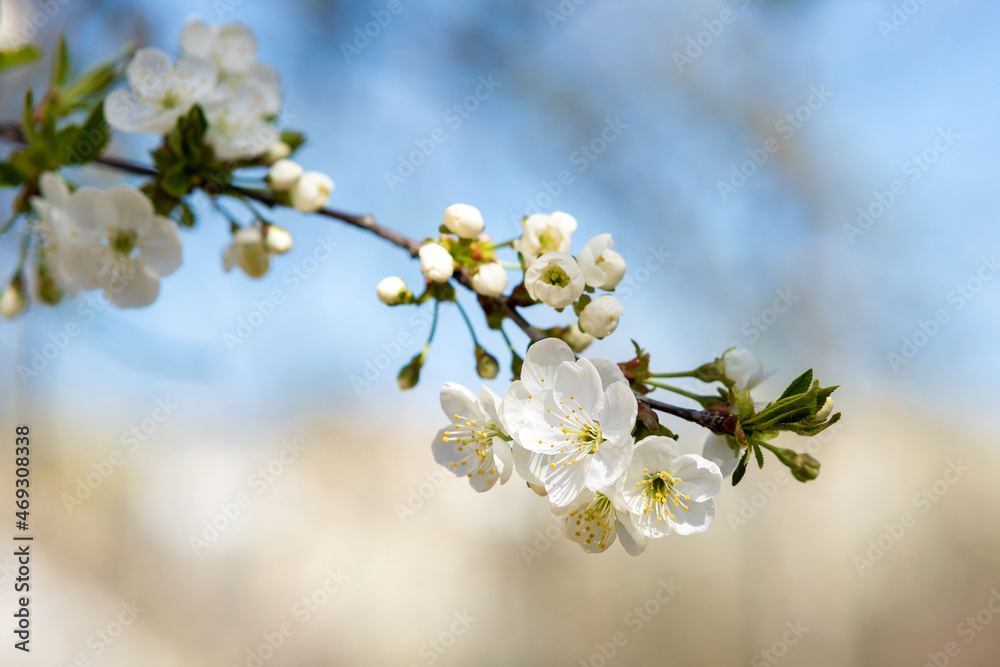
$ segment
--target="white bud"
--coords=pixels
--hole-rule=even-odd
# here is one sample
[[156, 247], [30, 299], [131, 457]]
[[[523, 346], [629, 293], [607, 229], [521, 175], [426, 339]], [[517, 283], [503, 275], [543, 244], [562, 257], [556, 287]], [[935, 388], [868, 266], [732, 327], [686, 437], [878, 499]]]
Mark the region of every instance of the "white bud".
[[583, 292], [586, 286], [582, 271], [572, 256], [564, 252], [552, 252], [541, 255], [525, 271], [524, 285], [532, 299], [541, 301], [554, 308], [563, 308], [573, 303]]
[[808, 421], [815, 423], [820, 423], [827, 420], [833, 412], [834, 404], [832, 397], [828, 396], [823, 405], [814, 417], [813, 417]]
[[445, 209], [444, 216], [444, 224], [447, 229], [462, 238], [472, 239], [478, 236], [484, 228], [484, 222], [481, 212], [474, 206], [463, 204], [452, 204]]
[[281, 159], [273, 164], [269, 170], [268, 179], [271, 186], [274, 191], [286, 191], [292, 188], [303, 174], [303, 168], [297, 163], [291, 160], [285, 159]]
[[383, 279], [378, 283], [377, 288], [378, 298], [384, 303], [391, 306], [400, 304], [409, 292], [405, 283], [399, 276], [391, 276]]
[[20, 277], [16, 276], [5, 289], [0, 297], [0, 313], [5, 318], [12, 318], [21, 312], [26, 307], [26, 300], [23, 288], [22, 289]]
[[266, 234], [264, 237], [264, 246], [267, 251], [273, 254], [283, 254], [289, 251], [292, 247], [293, 243], [293, 239], [290, 233], [280, 226], [269, 224], [266, 228]]
[[334, 184], [330, 178], [324, 174], [312, 171], [302, 174], [291, 189], [291, 199], [294, 207], [301, 212], [310, 213], [317, 211], [324, 207], [328, 201], [330, 194], [334, 189]]
[[580, 329], [584, 332], [600, 338], [610, 335], [616, 328], [624, 309], [620, 302], [616, 297], [609, 295], [603, 295], [592, 300], [581, 312], [579, 320]]
[[280, 140], [273, 143], [263, 158], [266, 164], [273, 164], [290, 156], [291, 154], [291, 149], [289, 145]]
[[626, 269], [626, 264], [622, 256], [611, 248], [614, 244], [611, 234], [601, 234], [589, 240], [583, 249], [579, 253], [577, 258], [588, 285], [605, 290], [613, 290], [624, 276]]
[[581, 330], [577, 322], [575, 322], [565, 328], [561, 335], [562, 340], [567, 343], [574, 352], [579, 353], [583, 352], [591, 343], [594, 340], [592, 335]]
[[429, 243], [422, 246], [419, 251], [421, 270], [426, 277], [435, 282], [443, 283], [448, 281], [454, 272], [454, 260], [445, 247], [436, 243]]
[[740, 347], [735, 347], [726, 351], [723, 356], [724, 372], [725, 376], [741, 389], [750, 389], [760, 383], [764, 377], [763, 364], [747, 349]]
[[495, 297], [502, 295], [508, 283], [508, 275], [505, 269], [497, 262], [492, 262], [481, 265], [478, 269], [472, 276], [471, 280], [474, 290], [481, 295]]

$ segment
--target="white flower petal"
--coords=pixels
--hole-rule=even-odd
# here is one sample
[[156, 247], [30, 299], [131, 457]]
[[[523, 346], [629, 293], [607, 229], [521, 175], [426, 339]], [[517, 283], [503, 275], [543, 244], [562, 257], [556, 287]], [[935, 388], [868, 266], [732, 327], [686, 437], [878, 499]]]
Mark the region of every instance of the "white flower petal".
[[676, 486], [677, 490], [689, 497], [692, 502], [701, 503], [717, 495], [721, 489], [722, 475], [719, 468], [715, 463], [695, 454], [685, 454], [676, 459], [671, 471], [673, 476], [683, 481]]
[[623, 372], [617, 363], [603, 358], [590, 358], [588, 359], [594, 366], [600, 375], [603, 389], [606, 390], [612, 383], [619, 382], [628, 383]]
[[483, 420], [483, 415], [477, 398], [470, 390], [459, 384], [452, 382], [445, 382], [440, 393], [440, 402], [442, 410], [448, 419], [462, 422], [474, 420], [478, 421]]
[[617, 535], [622, 545], [628, 554], [634, 556], [640, 555], [645, 549], [647, 545], [648, 539], [636, 526], [634, 522], [634, 517], [628, 512], [618, 512], [616, 516], [616, 523]]
[[686, 511], [682, 506], [673, 510], [675, 518], [671, 521], [674, 531], [679, 535], [689, 535], [704, 532], [715, 519], [716, 508], [714, 499], [710, 499], [704, 502], [687, 502], [688, 509]]
[[595, 416], [595, 410], [603, 398], [601, 379], [597, 370], [589, 360], [584, 359], [574, 362], [564, 362], [558, 367], [553, 385], [554, 399], [571, 411], [582, 412], [588, 416]]
[[110, 273], [106, 274], [103, 281], [104, 293], [112, 303], [123, 308], [143, 307], [152, 303], [158, 295], [159, 289], [159, 277], [146, 264], [141, 256], [137, 258], [118, 262]]
[[154, 215], [150, 229], [137, 240], [139, 248], [148, 265], [161, 277], [169, 275], [175, 271], [182, 263], [182, 242], [177, 226], [169, 219]]
[[617, 382], [610, 385], [604, 393], [604, 398], [602, 406], [598, 413], [598, 417], [604, 437], [610, 439], [627, 437], [631, 445], [631, 433], [634, 427], [637, 414], [637, 400], [634, 394], [626, 383]]
[[739, 459], [739, 453], [730, 447], [726, 436], [717, 434], [710, 434], [706, 439], [703, 449], [702, 455], [707, 459], [716, 463], [720, 470], [722, 476], [727, 478], [731, 476], [737, 466]]
[[529, 393], [552, 388], [555, 377], [556, 369], [564, 362], [575, 360], [575, 356], [568, 344], [557, 338], [547, 338], [530, 346], [527, 351], [522, 368], [520, 379]]

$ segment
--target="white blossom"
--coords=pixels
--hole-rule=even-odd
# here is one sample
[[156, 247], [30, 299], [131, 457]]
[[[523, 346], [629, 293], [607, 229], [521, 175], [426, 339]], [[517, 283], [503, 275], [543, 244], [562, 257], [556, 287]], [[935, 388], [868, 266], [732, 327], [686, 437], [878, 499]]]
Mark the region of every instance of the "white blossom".
[[491, 262], [479, 266], [475, 273], [472, 274], [471, 280], [473, 288], [476, 292], [482, 295], [496, 297], [502, 295], [507, 285], [508, 280], [508, 276], [506, 271], [501, 264], [495, 262]]
[[514, 242], [513, 247], [523, 255], [526, 264], [530, 264], [540, 255], [551, 252], [569, 252], [571, 245], [571, 236], [578, 226], [575, 218], [565, 213], [557, 211], [551, 214], [534, 214], [522, 220], [523, 232], [522, 237]]
[[443, 385], [440, 396], [442, 410], [452, 422], [438, 432], [432, 445], [434, 460], [458, 476], [466, 476], [474, 490], [482, 492], [492, 488], [498, 480], [503, 484], [510, 478], [513, 468], [511, 448], [508, 442], [509, 436], [500, 417], [502, 399], [485, 385], [481, 387], [478, 399], [471, 391], [456, 383], [448, 382]]
[[586, 286], [582, 271], [572, 256], [564, 252], [549, 252], [538, 257], [528, 268], [525, 273], [524, 284], [529, 294], [533, 299], [541, 301], [554, 308], [563, 308], [573, 303], [583, 292]]
[[[529, 393], [527, 401], [523, 403], [523, 422], [514, 437], [522, 447], [547, 458], [536, 459], [533, 473], [544, 485], [551, 501], [558, 506], [564, 506], [575, 500], [586, 488], [596, 492], [614, 483], [625, 471], [631, 457], [633, 441], [631, 435], [637, 413], [637, 400], [626, 383], [615, 381], [606, 386], [598, 369], [589, 359], [564, 361], [556, 367], [554, 375], [536, 378], [542, 391]], [[546, 372], [551, 368], [550, 359], [543, 366], [532, 370]], [[550, 350], [561, 357], [562, 351], [554, 348]], [[569, 347], [559, 341], [566, 351]]]
[[683, 535], [704, 532], [713, 521], [715, 516], [714, 496], [721, 490], [722, 475], [717, 464], [695, 454], [680, 455], [675, 440], [660, 436], [650, 436], [637, 443], [621, 487], [624, 502], [634, 516], [638, 529], [648, 537], [657, 538], [673, 532]]
[[587, 553], [597, 553], [605, 551], [619, 538], [629, 555], [638, 555], [646, 548], [647, 538], [635, 525], [633, 517], [621, 498], [621, 494], [616, 485], [598, 492], [584, 491], [570, 506], [555, 509], [564, 512], [562, 520], [564, 535], [581, 546]]
[[266, 225], [258, 222], [251, 226], [240, 229], [234, 233], [232, 243], [225, 251], [223, 257], [224, 268], [227, 272], [237, 265], [250, 277], [259, 278], [266, 274], [270, 267], [270, 254], [283, 254], [292, 248], [292, 237], [286, 230], [275, 225]]
[[578, 262], [589, 286], [606, 290], [611, 290], [615, 288], [624, 276], [626, 269], [626, 264], [622, 256], [611, 248], [614, 244], [611, 234], [606, 233], [596, 236], [588, 241], [577, 257]]
[[763, 365], [749, 350], [741, 347], [732, 347], [723, 354], [724, 375], [740, 389], [751, 389], [760, 383], [765, 377]]
[[187, 113], [193, 105], [205, 101], [215, 90], [218, 70], [211, 61], [187, 55], [174, 64], [167, 55], [158, 49], [147, 48], [138, 50], [126, 70], [126, 76], [132, 90], [119, 89], [110, 93], [106, 101], [106, 116], [109, 123], [115, 129], [126, 132], [146, 132], [163, 134], [171, 131], [179, 117]]
[[454, 260], [445, 247], [436, 243], [427, 243], [420, 248], [419, 255], [421, 270], [426, 277], [432, 281], [441, 283], [446, 282], [450, 279], [455, 269]]
[[446, 208], [443, 218], [444, 225], [448, 230], [462, 238], [472, 239], [478, 236], [484, 228], [484, 222], [481, 212], [474, 206], [463, 204], [452, 204]]
[[50, 223], [56, 240], [54, 251], [50, 256], [55, 265], [56, 274], [67, 293], [74, 294], [78, 291], [101, 288], [112, 303], [121, 307], [141, 307], [153, 302], [158, 295], [160, 278], [169, 275], [181, 265], [182, 244], [176, 225], [171, 221], [155, 214], [151, 201], [138, 190], [128, 186], [116, 186], [105, 191], [83, 187], [70, 194], [65, 183], [56, 174], [46, 173], [41, 178], [42, 197], [33, 199], [33, 203], [42, 218]]
[[587, 304], [580, 313], [579, 324], [581, 330], [595, 337], [600, 338], [608, 336], [617, 328], [620, 316], [625, 312], [622, 305], [616, 297], [609, 295], [603, 295], [597, 297]]

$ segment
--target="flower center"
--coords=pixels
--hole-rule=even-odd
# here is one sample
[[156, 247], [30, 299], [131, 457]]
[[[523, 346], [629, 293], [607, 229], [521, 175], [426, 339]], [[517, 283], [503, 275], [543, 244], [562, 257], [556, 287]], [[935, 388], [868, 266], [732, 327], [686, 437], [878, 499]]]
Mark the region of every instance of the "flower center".
[[482, 424], [473, 419], [465, 420], [459, 415], [454, 414], [454, 430], [444, 431], [442, 442], [458, 442], [457, 451], [464, 455], [460, 461], [449, 464], [454, 469], [461, 469], [469, 478], [474, 474], [483, 475], [487, 473], [496, 474], [492, 454], [492, 443], [495, 436], [503, 436], [494, 421], [487, 421]]
[[602, 549], [606, 548], [606, 539], [614, 524], [613, 507], [609, 499], [603, 494], [598, 493], [594, 499], [584, 508], [572, 510], [569, 514], [568, 520], [575, 522], [576, 529], [573, 534], [587, 544], [591, 544], [596, 538], [598, 542], [598, 547]]
[[181, 99], [175, 90], [169, 89], [159, 98], [159, 106], [161, 111], [167, 111], [180, 105]]
[[571, 280], [566, 271], [556, 264], [550, 264], [543, 273], [542, 278], [545, 283], [563, 288], [569, 285]]
[[670, 520], [675, 519], [675, 515], [671, 513], [667, 504], [672, 503], [674, 509], [681, 507], [688, 511], [688, 506], [684, 503], [690, 500], [689, 495], [683, 494], [675, 488], [682, 483], [682, 479], [673, 477], [667, 470], [649, 474], [648, 468], [644, 468], [643, 472], [645, 476], [643, 480], [636, 482], [637, 487], [643, 488], [642, 495], [645, 499], [643, 514], [652, 511], [657, 515], [657, 520], [663, 520], [665, 514]]
[[112, 229], [108, 239], [110, 249], [114, 251], [119, 257], [130, 257], [136, 246], [137, 232], [133, 230]]

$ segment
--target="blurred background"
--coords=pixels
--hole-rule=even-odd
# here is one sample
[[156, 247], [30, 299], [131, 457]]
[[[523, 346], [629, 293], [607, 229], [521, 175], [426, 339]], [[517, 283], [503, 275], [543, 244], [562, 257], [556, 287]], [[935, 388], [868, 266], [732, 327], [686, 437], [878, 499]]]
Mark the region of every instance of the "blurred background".
[[[637, 559], [615, 548], [593, 557], [557, 535], [546, 503], [515, 481], [481, 496], [434, 465], [429, 444], [441, 421], [437, 393], [443, 380], [478, 386], [468, 333], [455, 309], [445, 310], [418, 389], [399, 393], [394, 374], [424, 344], [428, 313], [379, 304], [373, 286], [387, 274], [419, 283], [419, 267], [397, 248], [333, 221], [286, 212], [275, 219], [294, 233], [295, 245], [261, 281], [221, 270], [229, 225], [208, 213], [185, 237], [185, 261], [150, 308], [132, 311], [102, 308], [83, 296], [0, 324], [0, 431], [12, 446], [14, 424], [30, 423], [34, 445], [33, 643], [30, 657], [3, 646], [3, 664], [48, 665], [601, 665], [659, 659], [681, 665], [995, 665], [1000, 663], [1000, 449], [995, 429], [1000, 305], [995, 160], [1000, 151], [997, 29], [1000, 9], [995, 3], [852, 0], [658, 2], [414, 2], [2, 0], [1, 45], [37, 25], [34, 40], [49, 50], [62, 30], [80, 69], [112, 55], [128, 40], [174, 53], [185, 18], [247, 23], [257, 35], [259, 58], [281, 71], [287, 125], [310, 136], [297, 160], [334, 178], [333, 208], [367, 213], [414, 238], [433, 234], [448, 203], [479, 206], [495, 239], [513, 238], [525, 213], [563, 209], [579, 220], [573, 251], [595, 234], [610, 231], [631, 269], [619, 292], [627, 311], [616, 334], [587, 352], [623, 362], [639, 340], [659, 371], [692, 369], [739, 343], [778, 371], [758, 396], [768, 400], [809, 366], [824, 384], [835, 384], [844, 422], [812, 441], [783, 437], [783, 445], [812, 451], [824, 464], [820, 478], [806, 486], [782, 477], [775, 461], [719, 495], [716, 524], [702, 536], [657, 540]], [[0, 119], [16, 118], [25, 87], [44, 85], [44, 63], [0, 78]], [[116, 138], [112, 153], [144, 161], [156, 138], [133, 134]], [[13, 557], [0, 557], [0, 614], [14, 613]], [[673, 421], [684, 451], [700, 452], [705, 432]], [[101, 187], [123, 181], [117, 173], [91, 167], [73, 177]], [[273, 310], [238, 346], [226, 341], [252, 313]], [[16, 234], [0, 239], [0, 268], [14, 267]], [[481, 342], [507, 365], [503, 340], [480, 326]], [[0, 458], [0, 478], [13, 490], [13, 452]], [[17, 370], [41, 354], [43, 368], [26, 378]], [[412, 158], [438, 129], [447, 139]], [[284, 302], [270, 310], [265, 303], [277, 290]]]

